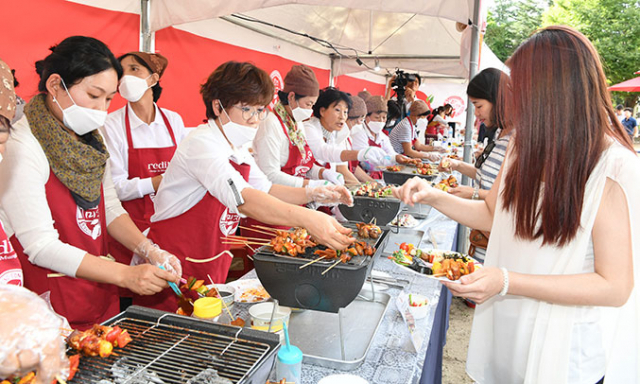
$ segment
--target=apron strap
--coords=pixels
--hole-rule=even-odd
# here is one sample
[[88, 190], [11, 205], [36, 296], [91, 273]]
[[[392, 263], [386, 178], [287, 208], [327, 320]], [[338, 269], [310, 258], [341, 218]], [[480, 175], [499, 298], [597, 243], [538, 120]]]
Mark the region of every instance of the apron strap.
[[[128, 102], [125, 111], [125, 124], [128, 148], [133, 149], [133, 145], [131, 131], [129, 115], [129, 110], [130, 106]], [[173, 143], [173, 146], [177, 146], [177, 144], [174, 133], [168, 119], [159, 106], [158, 109], [168, 131]]]

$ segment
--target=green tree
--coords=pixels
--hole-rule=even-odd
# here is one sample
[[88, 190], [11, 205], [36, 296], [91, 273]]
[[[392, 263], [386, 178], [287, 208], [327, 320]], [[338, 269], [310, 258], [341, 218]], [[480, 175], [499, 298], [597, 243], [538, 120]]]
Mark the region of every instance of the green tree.
[[[543, 26], [558, 24], [571, 26], [579, 30], [592, 41], [600, 55], [609, 84], [612, 85], [634, 77], [634, 72], [640, 70], [640, 1], [620, 0], [555, 0], [554, 4], [543, 14], [542, 22]], [[628, 106], [633, 106], [638, 100], [639, 93], [613, 92], [614, 103], [622, 103]]]
[[549, 4], [539, 0], [496, 0], [494, 5], [488, 12], [486, 33], [483, 39], [500, 60], [506, 61], [519, 45], [535, 31], [542, 24], [542, 14]]

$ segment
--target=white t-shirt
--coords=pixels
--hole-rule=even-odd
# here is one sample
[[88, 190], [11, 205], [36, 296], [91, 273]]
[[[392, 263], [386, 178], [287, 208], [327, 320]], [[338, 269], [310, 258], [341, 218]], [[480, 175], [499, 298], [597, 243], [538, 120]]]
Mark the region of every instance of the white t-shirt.
[[[155, 213], [151, 218], [151, 223], [179, 216], [190, 209], [202, 200], [206, 193], [209, 193], [227, 207], [231, 213], [239, 213], [237, 207], [242, 203], [237, 200], [236, 193], [240, 194], [244, 188], [253, 188], [268, 193], [272, 185], [265, 174], [260, 170], [246, 147], [233, 150], [214, 121], [210, 121], [199, 126], [185, 138], [178, 148], [166, 171], [154, 200]], [[229, 162], [231, 160], [238, 164], [247, 163], [251, 168], [248, 183]], [[235, 186], [235, 192], [230, 185], [231, 180]]]
[[[58, 232], [54, 227], [54, 223], [47, 199], [45, 186], [50, 176], [50, 166], [40, 143], [32, 133], [27, 117], [25, 116], [14, 125], [9, 139], [6, 145], [6, 150], [3, 160], [0, 164], [0, 218], [5, 225], [8, 238], [15, 234], [29, 259], [33, 264], [75, 277], [76, 272], [87, 251], [60, 241]], [[109, 162], [107, 162], [103, 179], [103, 187], [107, 226], [115, 219], [126, 212], [121, 205], [112, 181]]]
[[[100, 129], [106, 141], [110, 156], [109, 161], [111, 166], [114, 185], [121, 201], [137, 199], [154, 192], [151, 178], [130, 178], [128, 168], [128, 144], [126, 132], [125, 117], [126, 108], [128, 108], [133, 148], [160, 148], [172, 146], [173, 142], [158, 107], [154, 104], [156, 110], [154, 122], [147, 124], [139, 118], [127, 102], [126, 106], [109, 114], [104, 126]], [[180, 115], [172, 111], [162, 108], [173, 131], [177, 145], [189, 134]]]

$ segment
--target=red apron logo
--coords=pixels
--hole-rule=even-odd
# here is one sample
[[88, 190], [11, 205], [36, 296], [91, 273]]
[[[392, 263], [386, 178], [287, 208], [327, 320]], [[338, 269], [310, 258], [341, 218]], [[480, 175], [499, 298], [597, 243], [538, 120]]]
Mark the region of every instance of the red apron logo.
[[274, 96], [270, 104], [269, 105], [270, 108], [274, 108], [273, 107], [278, 100], [278, 91], [282, 90], [283, 88], [283, 80], [281, 75], [279, 71], [275, 70], [271, 72], [270, 77], [274, 84]]
[[0, 284], [9, 284], [13, 285], [22, 286], [23, 284], [23, 273], [21, 269], [9, 269], [0, 273]]
[[11, 243], [8, 239], [5, 238], [4, 240], [0, 241], [0, 260], [1, 260], [10, 256], [16, 257], [16, 255]]
[[465, 110], [465, 104], [464, 100], [460, 97], [455, 95], [449, 97], [445, 100], [444, 104], [449, 104], [454, 108], [452, 117], [457, 117], [461, 115]]
[[310, 169], [309, 167], [304, 165], [299, 165], [301, 166], [297, 166], [294, 171], [294, 176], [299, 177], [305, 177], [307, 173]]
[[169, 162], [167, 161], [163, 161], [159, 163], [151, 163], [147, 164], [147, 170], [152, 173], [156, 173], [161, 174], [165, 172], [169, 164]]
[[240, 220], [239, 214], [234, 213], [230, 213], [226, 207], [221, 215], [219, 225], [221, 233], [225, 236], [235, 233]]
[[95, 208], [90, 210], [84, 210], [78, 206], [77, 208], [76, 217], [77, 223], [82, 232], [88, 236], [95, 240], [101, 235], [101, 229], [99, 209]]

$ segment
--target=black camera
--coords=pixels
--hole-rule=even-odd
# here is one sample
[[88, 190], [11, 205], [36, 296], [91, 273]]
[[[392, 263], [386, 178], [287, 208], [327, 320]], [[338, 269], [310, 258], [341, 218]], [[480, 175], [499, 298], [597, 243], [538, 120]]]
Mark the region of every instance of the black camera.
[[405, 89], [408, 84], [416, 81], [420, 84], [421, 80], [420, 76], [416, 73], [407, 73], [399, 69], [396, 69], [395, 78], [391, 85], [392, 89], [394, 89], [396, 94], [398, 104], [401, 106], [402, 114], [402, 118], [404, 118], [406, 113], [404, 106], [405, 93]]

